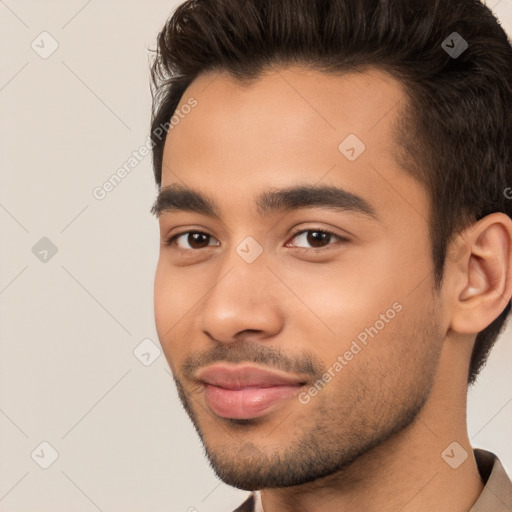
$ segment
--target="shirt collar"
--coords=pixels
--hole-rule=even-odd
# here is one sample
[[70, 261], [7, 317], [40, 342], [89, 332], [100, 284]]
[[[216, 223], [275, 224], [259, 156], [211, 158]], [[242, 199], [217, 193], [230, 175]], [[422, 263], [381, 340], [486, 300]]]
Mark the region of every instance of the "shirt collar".
[[484, 484], [484, 488], [478, 499], [469, 512], [510, 512], [512, 509], [512, 483], [497, 456], [490, 452], [480, 449], [475, 449], [474, 453], [477, 465]]

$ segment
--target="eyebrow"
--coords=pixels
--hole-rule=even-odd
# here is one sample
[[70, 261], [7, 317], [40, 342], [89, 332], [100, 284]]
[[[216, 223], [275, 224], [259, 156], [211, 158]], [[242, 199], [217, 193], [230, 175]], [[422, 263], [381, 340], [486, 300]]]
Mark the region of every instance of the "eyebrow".
[[[285, 188], [268, 190], [257, 196], [256, 203], [258, 214], [262, 217], [273, 213], [290, 211], [298, 209], [319, 208], [325, 208], [340, 211], [347, 211], [361, 214], [378, 219], [374, 208], [363, 198], [344, 189], [332, 186], [299, 185]], [[216, 218], [220, 220], [222, 216], [219, 207], [208, 197], [202, 193], [179, 184], [174, 184], [161, 189], [150, 212], [158, 216], [162, 213], [184, 211], [197, 213]]]

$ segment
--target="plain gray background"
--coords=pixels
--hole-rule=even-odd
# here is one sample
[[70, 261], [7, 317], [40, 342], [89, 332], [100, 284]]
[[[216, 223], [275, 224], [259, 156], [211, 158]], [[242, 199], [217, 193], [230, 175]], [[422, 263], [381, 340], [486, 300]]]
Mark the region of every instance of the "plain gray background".
[[[178, 2], [158, 0], [70, 0], [64, 1], [0, 0], [1, 46], [0, 94], [1, 164], [0, 212], [2, 248], [0, 266], [0, 510], [13, 512], [220, 511], [232, 510], [248, 494], [222, 484], [209, 469], [193, 427], [181, 407], [163, 354], [159, 354], [153, 315], [153, 277], [158, 254], [158, 222], [148, 213], [156, 194], [149, 155], [136, 164], [123, 181], [100, 201], [92, 193], [147, 142], [150, 118], [148, 48], [154, 48], [156, 35]], [[469, 396], [468, 419], [472, 444], [498, 453], [508, 471], [512, 471], [512, 445], [509, 432], [512, 421], [512, 333], [509, 329], [498, 342], [487, 367]], [[508, 32], [512, 33], [512, 0], [489, 1]]]

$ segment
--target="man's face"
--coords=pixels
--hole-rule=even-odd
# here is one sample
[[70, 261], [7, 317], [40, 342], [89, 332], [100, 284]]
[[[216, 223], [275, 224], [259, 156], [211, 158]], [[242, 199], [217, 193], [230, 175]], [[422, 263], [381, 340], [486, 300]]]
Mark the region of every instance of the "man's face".
[[[158, 334], [178, 388], [179, 395], [204, 444], [212, 467], [226, 483], [247, 490], [298, 485], [337, 472], [412, 423], [428, 398], [448, 325], [433, 287], [433, 271], [428, 230], [428, 198], [425, 189], [396, 164], [393, 126], [406, 103], [400, 84], [378, 70], [335, 76], [294, 68], [270, 71], [251, 85], [241, 85], [225, 74], [200, 75], [185, 93], [177, 110], [192, 97], [198, 102], [170, 131], [165, 144], [162, 188], [182, 186], [206, 196], [218, 216], [180, 208], [175, 194], [166, 198], [159, 217], [162, 243], [155, 281], [155, 315]], [[296, 187], [335, 187], [346, 192], [280, 196], [281, 202], [261, 195]], [[255, 372], [251, 368], [270, 370], [270, 376]], [[199, 204], [187, 197], [184, 205]]]

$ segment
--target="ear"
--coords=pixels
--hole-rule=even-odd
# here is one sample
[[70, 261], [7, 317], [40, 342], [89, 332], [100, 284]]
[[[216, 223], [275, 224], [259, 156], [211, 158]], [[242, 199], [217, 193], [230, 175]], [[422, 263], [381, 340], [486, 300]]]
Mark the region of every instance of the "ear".
[[[452, 275], [450, 281], [453, 286], [451, 295], [453, 299], [452, 303], [451, 328], [455, 332], [473, 334], [480, 332], [494, 321], [505, 308], [512, 295], [512, 220], [504, 213], [494, 213], [485, 217], [462, 232], [455, 240], [449, 253], [458, 255], [458, 261], [447, 259], [447, 269]], [[461, 251], [461, 246], [466, 249]]]

